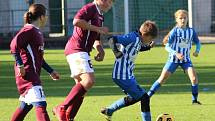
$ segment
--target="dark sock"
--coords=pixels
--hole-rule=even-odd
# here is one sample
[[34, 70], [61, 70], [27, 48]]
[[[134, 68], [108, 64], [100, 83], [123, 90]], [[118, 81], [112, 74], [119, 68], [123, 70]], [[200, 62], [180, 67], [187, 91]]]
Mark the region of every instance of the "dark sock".
[[44, 106], [36, 106], [35, 109], [36, 107], [35, 111], [36, 109], [36, 115], [37, 121], [50, 121], [50, 119], [48, 114], [46, 110], [46, 107]]
[[84, 97], [82, 97], [79, 99], [74, 101], [74, 103], [68, 107], [67, 112], [68, 117], [69, 115], [69, 119], [74, 119], [83, 101]]
[[74, 101], [79, 99], [84, 96], [84, 95], [86, 92], [86, 91], [83, 86], [79, 83], [77, 83], [71, 90], [70, 92], [62, 104], [63, 107], [64, 105], [65, 109], [69, 108], [67, 107], [71, 105], [75, 102]]

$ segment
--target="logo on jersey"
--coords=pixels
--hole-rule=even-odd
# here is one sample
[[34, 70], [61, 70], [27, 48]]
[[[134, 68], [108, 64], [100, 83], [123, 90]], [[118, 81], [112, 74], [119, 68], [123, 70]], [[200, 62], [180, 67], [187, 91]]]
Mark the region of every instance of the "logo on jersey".
[[179, 47], [182, 48], [189, 48], [189, 39], [184, 38], [180, 37], [181, 42], [179, 43]]

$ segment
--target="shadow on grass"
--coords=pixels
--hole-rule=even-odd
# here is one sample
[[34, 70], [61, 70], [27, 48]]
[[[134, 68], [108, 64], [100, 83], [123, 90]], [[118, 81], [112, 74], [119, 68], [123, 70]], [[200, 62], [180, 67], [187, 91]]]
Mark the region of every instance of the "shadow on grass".
[[[58, 81], [52, 81], [49, 76], [44, 70], [42, 71], [41, 80], [43, 80], [43, 85], [45, 92], [47, 96], [57, 97], [61, 96], [65, 97], [67, 95], [74, 84], [74, 80], [70, 78], [70, 71], [67, 63], [55, 62], [55, 65], [51, 65], [61, 74], [61, 79]], [[94, 96], [115, 95], [119, 95], [123, 94], [120, 88], [114, 84], [111, 78], [112, 70], [113, 65], [95, 65], [94, 68], [95, 68], [96, 82], [95, 86], [89, 91], [88, 96]], [[15, 83], [13, 67], [14, 62], [10, 61], [1, 62], [0, 69], [0, 98], [15, 98], [19, 97], [16, 87]], [[164, 64], [162, 63], [158, 63], [156, 64], [137, 64], [135, 70], [135, 75], [138, 82], [142, 87], [148, 90], [153, 83], [159, 76]], [[173, 74], [163, 86], [158, 93], [190, 93], [190, 83], [189, 79], [186, 74], [183, 73], [182, 69], [178, 69], [175, 74]], [[215, 88], [215, 83], [213, 79], [214, 78], [215, 66], [201, 66], [196, 68], [200, 82], [200, 86], [199, 91], [206, 91], [206, 93], [210, 93], [215, 91], [214, 86]]]

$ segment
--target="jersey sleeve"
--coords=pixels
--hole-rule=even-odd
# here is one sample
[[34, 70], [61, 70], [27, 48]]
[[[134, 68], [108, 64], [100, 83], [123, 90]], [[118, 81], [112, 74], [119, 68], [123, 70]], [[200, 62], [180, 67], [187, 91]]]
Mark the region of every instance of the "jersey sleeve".
[[84, 6], [84, 7], [81, 8], [77, 13], [74, 18], [77, 19], [82, 19], [88, 21], [92, 19], [95, 15], [95, 12], [93, 12], [92, 8]]
[[117, 40], [117, 43], [119, 43], [125, 46], [135, 41], [136, 41], [136, 37], [134, 35], [130, 34], [125, 34], [127, 35], [120, 35], [116, 36]]
[[167, 43], [172, 44], [175, 38], [175, 34], [176, 30], [174, 27], [170, 32], [169, 34], [168, 41]]
[[22, 32], [24, 33], [22, 33], [18, 35], [14, 38], [13, 39], [11, 42], [10, 47], [11, 53], [20, 53], [20, 50], [26, 48], [27, 44], [27, 40], [29, 40], [25, 37], [27, 37], [26, 33]]
[[176, 54], [176, 51], [171, 48], [171, 45], [175, 39], [175, 34], [176, 30], [174, 27], [170, 32], [169, 34], [168, 41], [165, 46], [165, 50], [170, 53], [174, 55]]
[[195, 31], [193, 29], [193, 41], [196, 45], [196, 52], [200, 53], [198, 52], [200, 52], [201, 44], [199, 39]]

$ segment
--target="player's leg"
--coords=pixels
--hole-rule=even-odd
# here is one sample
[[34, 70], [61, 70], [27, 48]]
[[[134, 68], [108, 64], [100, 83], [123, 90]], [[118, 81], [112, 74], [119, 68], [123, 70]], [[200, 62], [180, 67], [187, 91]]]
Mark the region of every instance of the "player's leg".
[[[90, 58], [88, 54], [84, 52], [80, 52], [82, 53], [78, 53], [72, 54], [67, 56], [67, 60], [69, 64], [71, 72], [71, 77], [75, 78], [75, 80], [79, 80], [79, 82], [74, 85], [70, 92], [67, 96], [63, 103], [53, 109], [54, 114], [58, 114], [58, 118], [62, 119], [66, 118], [66, 111], [68, 108], [70, 106], [76, 103], [81, 103], [77, 105], [81, 105], [83, 97], [87, 91], [88, 90], [93, 86], [95, 81], [94, 72], [92, 65], [90, 62]], [[73, 106], [73, 107], [71, 110], [79, 111], [78, 110], [80, 106]], [[76, 111], [75, 115], [77, 113]]]
[[183, 69], [185, 69], [188, 75], [191, 82], [192, 97], [192, 103], [195, 104], [200, 104], [201, 106], [201, 104], [198, 100], [198, 79], [195, 69], [194, 70], [192, 63], [190, 62], [186, 62], [188, 63], [184, 63], [182, 66]]
[[46, 101], [41, 101], [39, 102], [35, 102], [31, 104], [33, 104], [35, 108], [37, 121], [50, 121], [50, 119], [46, 109], [47, 105]]
[[22, 101], [21, 100], [20, 107], [17, 108], [13, 115], [11, 119], [11, 121], [23, 121], [28, 112], [32, 109], [33, 106], [32, 105], [28, 105], [28, 104]]
[[[68, 121], [73, 121], [82, 103], [84, 99], [84, 96], [83, 96], [78, 99], [73, 101], [73, 103], [67, 108], [66, 113], [66, 117]], [[75, 78], [76, 85], [77, 84], [81, 81], [81, 78]]]
[[122, 80], [114, 79], [113, 79], [116, 84], [123, 90], [125, 90], [123, 91], [129, 95], [116, 101], [109, 106], [105, 108], [103, 108], [101, 109], [101, 113], [106, 115], [108, 120], [109, 119], [110, 119], [113, 113], [118, 110], [124, 107], [126, 107], [135, 103], [139, 101], [140, 101], [140, 100], [142, 96], [144, 92], [145, 94], [145, 90], [142, 89], [137, 83], [135, 79]]
[[151, 121], [150, 105], [150, 98], [146, 92], [142, 97], [141, 100], [141, 111], [142, 121]]
[[158, 89], [159, 91], [159, 89], [163, 83], [165, 83], [166, 80], [170, 77], [172, 73], [174, 73], [178, 66], [179, 65], [171, 62], [167, 62], [164, 67], [159, 78], [157, 78], [159, 79], [155, 81], [148, 92], [149, 97], [151, 97]]

